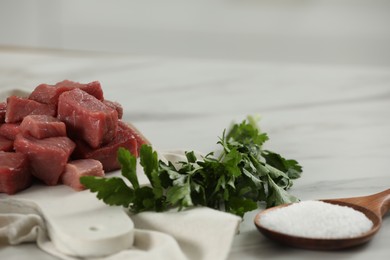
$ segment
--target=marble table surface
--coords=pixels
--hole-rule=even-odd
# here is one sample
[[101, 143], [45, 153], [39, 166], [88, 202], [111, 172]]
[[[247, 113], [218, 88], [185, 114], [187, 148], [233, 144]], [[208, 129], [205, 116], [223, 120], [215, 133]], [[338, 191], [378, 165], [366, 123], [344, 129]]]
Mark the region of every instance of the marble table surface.
[[[306, 64], [264, 63], [237, 61], [194, 59], [177, 59], [162, 57], [141, 57], [116, 54], [33, 50], [12, 48], [0, 48], [0, 90], [15, 88], [30, 90], [40, 83], [53, 83], [66, 79], [83, 82], [98, 80], [102, 83], [106, 98], [120, 102], [124, 107], [125, 119], [136, 125], [158, 149], [170, 149], [177, 148], [207, 152], [214, 150], [219, 136], [234, 121], [240, 121], [250, 114], [261, 114], [261, 127], [271, 137], [266, 146], [290, 158], [297, 159], [304, 167], [302, 178], [296, 180], [290, 192], [303, 200], [367, 195], [390, 188], [390, 67], [335, 66]], [[332, 252], [303, 250], [281, 246], [263, 237], [254, 227], [253, 219], [257, 211], [247, 213], [234, 240], [228, 259], [390, 259], [390, 214], [385, 215], [382, 228], [374, 239], [366, 245], [351, 249]], [[28, 254], [30, 259], [55, 259], [36, 248], [34, 244], [16, 246], [0, 246], [0, 259], [21, 259]]]

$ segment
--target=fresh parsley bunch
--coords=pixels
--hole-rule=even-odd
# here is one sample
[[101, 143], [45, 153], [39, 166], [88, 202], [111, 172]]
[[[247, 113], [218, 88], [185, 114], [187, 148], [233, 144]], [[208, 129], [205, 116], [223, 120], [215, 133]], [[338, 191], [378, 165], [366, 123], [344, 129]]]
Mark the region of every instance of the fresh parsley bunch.
[[130, 181], [132, 187], [128, 186], [123, 178], [116, 177], [106, 178], [87, 176], [80, 178], [81, 183], [93, 192], [97, 192], [97, 197], [110, 205], [121, 205], [134, 212], [151, 211], [161, 212], [171, 208], [181, 209], [199, 205], [221, 210], [242, 216], [247, 212], [256, 209], [259, 202], [265, 202], [268, 207], [286, 203], [295, 202], [299, 200], [286, 191], [293, 185], [292, 180], [300, 177], [303, 168], [294, 160], [287, 160], [280, 155], [271, 151], [262, 149], [263, 144], [268, 140], [267, 134], [260, 131], [256, 121], [253, 117], [249, 117], [240, 124], [234, 124], [228, 132], [224, 132], [218, 143], [222, 148], [218, 155], [210, 153], [200, 158], [196, 157], [194, 152], [186, 152], [186, 161], [180, 162], [179, 167], [175, 167], [171, 162], [166, 163], [158, 159], [157, 153], [149, 145], [143, 145], [140, 150], [140, 162], [146, 175], [150, 182], [150, 186], [139, 186], [136, 169], [137, 159], [128, 151], [122, 148], [118, 149], [118, 159], [122, 167], [121, 170], [123, 177]]

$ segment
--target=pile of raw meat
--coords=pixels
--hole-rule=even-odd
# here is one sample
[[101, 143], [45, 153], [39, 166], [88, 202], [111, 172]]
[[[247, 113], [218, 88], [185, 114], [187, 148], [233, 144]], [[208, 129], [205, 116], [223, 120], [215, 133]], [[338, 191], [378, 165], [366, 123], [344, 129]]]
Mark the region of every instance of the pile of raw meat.
[[104, 176], [104, 173], [119, 169], [120, 165], [117, 159], [117, 151], [119, 147], [124, 147], [137, 157], [140, 146], [148, 141], [133, 127], [125, 123], [121, 120], [123, 112], [121, 105], [116, 102], [105, 100], [100, 83], [96, 81], [86, 84], [65, 80], [54, 85], [42, 84], [36, 87], [28, 97], [9, 96], [6, 101], [0, 104], [0, 192], [13, 194], [30, 186], [33, 180], [37, 179], [48, 185], [56, 185], [62, 183], [71, 187], [76, 190], [81, 190], [85, 188], [79, 183], [79, 178], [86, 175], [99, 176]]

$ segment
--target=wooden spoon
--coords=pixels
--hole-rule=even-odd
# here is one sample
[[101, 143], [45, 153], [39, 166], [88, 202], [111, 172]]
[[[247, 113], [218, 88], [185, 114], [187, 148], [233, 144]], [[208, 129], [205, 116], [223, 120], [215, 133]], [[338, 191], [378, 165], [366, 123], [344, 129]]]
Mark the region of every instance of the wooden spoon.
[[286, 204], [264, 210], [256, 215], [254, 222], [258, 230], [267, 237], [284, 244], [301, 248], [321, 250], [331, 250], [347, 248], [359, 245], [369, 241], [378, 231], [382, 222], [382, 217], [390, 210], [390, 189], [389, 189], [382, 192], [368, 196], [356, 197], [350, 198], [334, 199], [320, 200], [325, 202], [344, 206], [348, 206], [363, 213], [373, 222], [373, 226], [371, 230], [359, 236], [351, 238], [333, 239], [324, 239], [300, 237], [289, 235], [274, 231], [262, 226], [261, 221], [262, 216], [275, 209], [287, 206], [291, 204]]

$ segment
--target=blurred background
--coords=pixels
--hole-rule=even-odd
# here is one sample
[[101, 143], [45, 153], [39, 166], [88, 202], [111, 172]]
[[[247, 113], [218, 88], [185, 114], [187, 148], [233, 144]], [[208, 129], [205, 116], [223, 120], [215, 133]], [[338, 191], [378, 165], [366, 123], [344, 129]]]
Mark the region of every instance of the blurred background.
[[386, 0], [205, 0], [81, 0], [0, 0], [0, 47], [12, 48], [17, 47], [114, 52], [139, 55], [261, 61], [281, 62], [390, 66], [390, 1]]

